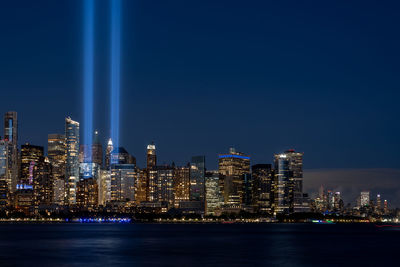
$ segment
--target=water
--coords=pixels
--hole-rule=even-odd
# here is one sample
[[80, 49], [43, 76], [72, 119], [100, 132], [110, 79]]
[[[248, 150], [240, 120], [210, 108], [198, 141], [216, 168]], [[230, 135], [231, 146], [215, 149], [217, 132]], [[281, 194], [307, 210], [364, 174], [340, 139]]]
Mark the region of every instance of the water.
[[380, 266], [392, 263], [397, 266], [400, 244], [400, 228], [378, 228], [371, 224], [325, 225], [297, 224], [234, 224], [230, 225], [214, 224], [0, 224], [0, 266], [153, 266], [274, 266], [356, 266]]

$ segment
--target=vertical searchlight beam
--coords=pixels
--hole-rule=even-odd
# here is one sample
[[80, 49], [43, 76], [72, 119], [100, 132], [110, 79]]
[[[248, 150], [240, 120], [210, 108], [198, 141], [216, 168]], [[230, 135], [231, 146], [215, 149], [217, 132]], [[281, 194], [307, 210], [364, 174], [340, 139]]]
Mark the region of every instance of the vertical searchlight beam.
[[111, 49], [110, 53], [111, 71], [110, 87], [111, 93], [111, 119], [111, 138], [115, 148], [119, 148], [119, 133], [120, 119], [119, 115], [120, 99], [120, 53], [121, 45], [120, 41], [121, 29], [120, 30], [121, 22], [121, 0], [111, 0]]
[[92, 162], [92, 148], [91, 150], [93, 139], [93, 125], [94, 91], [94, 0], [83, 0], [84, 7], [83, 32], [83, 57], [83, 61], [84, 75], [83, 79], [84, 103], [83, 102], [84, 108], [84, 134], [83, 139], [85, 157], [83, 157], [89, 161], [87, 162]]

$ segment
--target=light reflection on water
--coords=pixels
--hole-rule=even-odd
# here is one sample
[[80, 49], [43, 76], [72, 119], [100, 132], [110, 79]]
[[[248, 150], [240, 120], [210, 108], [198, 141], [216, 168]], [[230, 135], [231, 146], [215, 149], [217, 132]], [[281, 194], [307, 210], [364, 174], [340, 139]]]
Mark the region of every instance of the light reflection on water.
[[0, 224], [0, 266], [15, 265], [43, 266], [104, 265], [129, 265], [144, 266], [153, 265], [186, 266], [190, 265], [235, 266], [245, 265], [249, 266], [272, 265], [286, 266], [301, 265], [359, 265], [363, 263], [380, 265], [395, 258], [400, 232], [377, 228], [372, 225], [332, 225], [276, 224], [203, 225], [175, 224], [52, 224]]

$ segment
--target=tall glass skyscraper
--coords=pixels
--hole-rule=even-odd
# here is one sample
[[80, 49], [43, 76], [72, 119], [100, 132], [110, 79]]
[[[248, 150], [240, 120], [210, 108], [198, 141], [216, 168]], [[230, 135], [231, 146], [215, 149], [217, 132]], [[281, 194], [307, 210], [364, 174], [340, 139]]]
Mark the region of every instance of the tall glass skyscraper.
[[65, 120], [65, 125], [66, 147], [66, 175], [65, 179], [66, 189], [66, 204], [72, 205], [76, 204], [76, 194], [77, 184], [79, 177], [79, 131], [79, 122], [73, 121], [69, 116]]
[[16, 190], [16, 186], [19, 178], [19, 167], [18, 144], [18, 123], [17, 112], [14, 111], [10, 111], [5, 113], [4, 120], [4, 140], [9, 141], [9, 159], [8, 170], [7, 170], [9, 178], [8, 178], [11, 182], [11, 192], [14, 192]]
[[274, 212], [280, 214], [285, 213], [289, 213], [290, 208], [290, 204], [291, 188], [292, 190], [291, 183], [291, 178], [292, 174], [289, 168], [290, 161], [286, 154], [275, 154], [275, 177], [274, 200]]

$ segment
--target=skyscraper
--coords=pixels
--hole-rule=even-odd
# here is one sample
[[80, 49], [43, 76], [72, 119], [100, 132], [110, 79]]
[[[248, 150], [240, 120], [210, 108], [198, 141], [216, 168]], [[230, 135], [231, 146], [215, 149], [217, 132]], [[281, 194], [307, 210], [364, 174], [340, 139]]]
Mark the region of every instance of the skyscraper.
[[79, 122], [74, 121], [68, 116], [65, 121], [66, 151], [66, 170], [65, 175], [66, 175], [65, 179], [66, 187], [66, 203], [72, 205], [76, 204], [76, 194], [77, 184], [79, 176]]
[[92, 146], [92, 162], [98, 164], [98, 166], [103, 166], [103, 154], [102, 145], [99, 139], [99, 132], [96, 130], [94, 133], [94, 138]]
[[157, 189], [158, 195], [158, 202], [162, 202], [167, 203], [168, 208], [172, 208], [174, 204], [174, 188], [173, 184], [174, 172], [174, 168], [170, 166], [166, 165], [168, 166], [160, 166], [156, 167], [157, 171], [157, 179], [158, 185], [157, 183], [158, 191]]
[[220, 191], [219, 180], [219, 175], [218, 171], [207, 171], [205, 175], [205, 209], [206, 215], [219, 215], [217, 214], [220, 209], [222, 204], [223, 204], [223, 199]]
[[5, 140], [0, 140], [0, 180], [4, 182], [8, 188], [8, 192], [12, 192], [11, 177], [8, 172], [9, 168], [9, 157], [12, 155], [9, 155], [9, 142]]
[[37, 167], [44, 162], [44, 150], [42, 146], [37, 146], [26, 143], [26, 144], [22, 145], [21, 148], [21, 175], [20, 179], [19, 184], [24, 185], [33, 185], [34, 179], [34, 172]]
[[274, 179], [271, 164], [257, 164], [252, 166], [253, 193], [253, 204], [257, 212], [264, 213], [269, 213], [272, 211], [273, 201], [273, 193], [274, 195], [273, 187], [273, 183]]
[[19, 173], [18, 138], [18, 123], [17, 112], [13, 111], [10, 111], [5, 114], [4, 119], [4, 140], [9, 141], [9, 153], [8, 151], [9, 156], [8, 173], [9, 178], [8, 178], [11, 182], [11, 192], [14, 192], [18, 183]]
[[178, 166], [174, 168], [173, 186], [174, 186], [175, 207], [179, 207], [179, 203], [185, 201], [189, 201], [190, 199], [190, 166]]
[[108, 141], [106, 150], [105, 161], [105, 168], [108, 170], [110, 170], [111, 164], [111, 154], [114, 148], [113, 145], [113, 141], [112, 143], [111, 137]]
[[9, 156], [8, 151], [9, 153], [9, 145], [8, 141], [2, 140], [0, 140], [0, 209], [2, 209], [8, 206], [10, 202], [11, 182], [11, 178], [8, 174]]
[[297, 152], [296, 153], [294, 149], [289, 149], [291, 150], [288, 150], [284, 153], [289, 161], [289, 168], [292, 173], [292, 177], [291, 178], [293, 186], [293, 192], [296, 193], [303, 193], [303, 157], [304, 153]]
[[190, 200], [195, 201], [200, 201], [204, 202], [205, 196], [205, 187], [204, 189], [205, 183], [205, 156], [194, 156], [196, 157], [192, 157], [190, 165]]
[[134, 201], [135, 191], [135, 179], [137, 175], [136, 169], [134, 164], [111, 164], [111, 201], [115, 202], [119, 202]]
[[147, 162], [146, 160], [147, 165], [147, 169], [149, 169], [156, 166], [157, 164], [156, 149], [156, 147], [153, 141], [151, 145], [150, 143], [147, 147], [147, 158], [146, 156]]
[[290, 161], [286, 154], [275, 154], [275, 173], [274, 204], [274, 212], [279, 214], [282, 213], [289, 213], [291, 199], [290, 199], [292, 187], [291, 186], [291, 176], [292, 176], [289, 165]]
[[54, 192], [53, 193], [53, 199], [54, 203], [59, 204], [63, 204], [65, 199], [65, 182], [66, 160], [66, 144], [65, 135], [61, 134], [48, 134], [48, 158], [50, 163], [52, 167], [52, 172], [54, 184], [53, 187]]
[[223, 177], [223, 192], [224, 200], [225, 204], [243, 204], [243, 193], [244, 175], [250, 173], [250, 157], [245, 155], [240, 152], [236, 152], [235, 148], [231, 148], [228, 154], [219, 154], [219, 172]]
[[46, 208], [50, 206], [53, 202], [53, 192], [54, 194], [53, 188], [54, 184], [52, 172], [52, 167], [47, 157], [43, 159], [37, 164], [39, 165], [34, 166], [34, 176], [33, 183], [34, 197], [35, 209], [37, 210], [43, 206]]
[[13, 111], [10, 111], [5, 114], [4, 119], [4, 139], [17, 146], [18, 142], [18, 125], [17, 112]]

